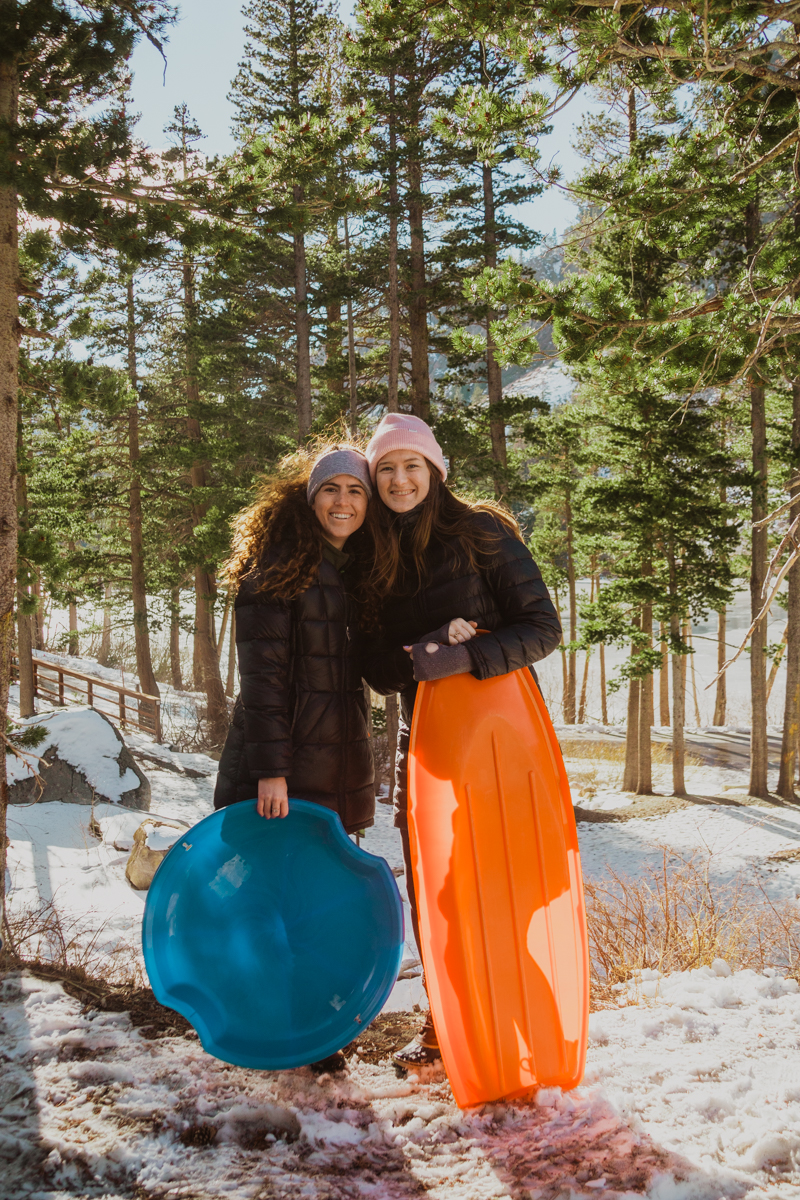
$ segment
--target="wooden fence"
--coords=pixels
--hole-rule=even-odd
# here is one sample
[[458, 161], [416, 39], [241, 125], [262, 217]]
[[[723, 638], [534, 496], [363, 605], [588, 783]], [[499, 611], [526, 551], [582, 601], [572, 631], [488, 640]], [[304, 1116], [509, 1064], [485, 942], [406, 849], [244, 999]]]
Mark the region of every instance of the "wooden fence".
[[[61, 665], [33, 656], [34, 695], [63, 706], [69, 702], [84, 703], [117, 721], [123, 727], [133, 727], [149, 734], [158, 742], [162, 742], [161, 704], [158, 698], [94, 676], [90, 676]], [[19, 678], [18, 656], [12, 656], [12, 679]]]

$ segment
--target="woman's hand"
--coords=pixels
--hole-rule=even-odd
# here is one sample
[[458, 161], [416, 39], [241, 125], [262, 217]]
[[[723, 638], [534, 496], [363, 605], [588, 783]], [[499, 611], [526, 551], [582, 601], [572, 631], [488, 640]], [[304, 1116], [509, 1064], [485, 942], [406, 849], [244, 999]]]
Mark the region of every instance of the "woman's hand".
[[285, 777], [276, 777], [274, 778], [261, 778], [258, 782], [258, 796], [257, 811], [259, 815], [267, 819], [274, 817], [285, 818], [288, 814], [288, 795]]
[[450, 622], [449, 629], [449, 645], [455, 645], [465, 642], [476, 636], [477, 630], [477, 623], [473, 621], [467, 621], [461, 618], [456, 618]]
[[[448, 624], [448, 644], [452, 646], [462, 644], [477, 635], [477, 623], [473, 621], [469, 622], [461, 618], [456, 618]], [[435, 654], [439, 648], [439, 642], [426, 642], [426, 649], [429, 654]], [[406, 644], [403, 648], [413, 657], [413, 647]]]

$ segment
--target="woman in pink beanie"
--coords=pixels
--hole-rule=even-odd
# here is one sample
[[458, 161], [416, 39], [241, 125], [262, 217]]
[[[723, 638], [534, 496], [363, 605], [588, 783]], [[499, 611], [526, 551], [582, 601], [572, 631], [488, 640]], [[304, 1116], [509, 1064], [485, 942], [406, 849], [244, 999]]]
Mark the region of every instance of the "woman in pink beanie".
[[[430, 427], [418, 417], [389, 413], [381, 422], [365, 451], [376, 492], [370, 503], [370, 521], [375, 542], [375, 559], [365, 590], [365, 615], [373, 631], [366, 647], [364, 673], [369, 685], [380, 694], [400, 693], [401, 716], [397, 751], [394, 799], [395, 819], [403, 840], [406, 882], [416, 940], [420, 943], [407, 825], [407, 764], [409, 732], [418, 682], [469, 672], [480, 680], [527, 668], [550, 653], [560, 643], [561, 625], [540, 573], [522, 539], [517, 523], [508, 511], [493, 503], [468, 503], [458, 498], [446, 485], [447, 469], [443, 453]], [[408, 1068], [439, 1058], [437, 1035], [429, 1016], [420, 1034], [394, 1058]], [[490, 632], [477, 637], [477, 628]]]

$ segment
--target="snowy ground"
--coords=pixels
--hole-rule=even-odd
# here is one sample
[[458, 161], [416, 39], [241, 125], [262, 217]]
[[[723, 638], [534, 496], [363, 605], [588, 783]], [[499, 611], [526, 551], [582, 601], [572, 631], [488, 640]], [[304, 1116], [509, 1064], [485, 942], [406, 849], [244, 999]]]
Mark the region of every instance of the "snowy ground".
[[58, 1200], [78, 1196], [160, 1198], [312, 1197], [321, 1200], [431, 1196], [435, 1200], [626, 1198], [645, 1195], [655, 1200], [705, 1200], [751, 1196], [788, 1200], [800, 1195], [800, 996], [794, 982], [743, 971], [726, 978], [708, 969], [662, 981], [662, 995], [647, 1000], [637, 992], [620, 1009], [593, 1014], [586, 1081], [569, 1095], [543, 1088], [529, 1104], [491, 1105], [464, 1113], [456, 1107], [441, 1071], [400, 1080], [388, 1062], [369, 1064], [352, 1057], [347, 1073], [315, 1078], [308, 1069], [264, 1074], [226, 1066], [205, 1054], [194, 1039], [171, 1037], [155, 1040], [132, 1028], [127, 1014], [85, 1012], [57, 984], [12, 973], [0, 984], [0, 1097], [0, 1160], [7, 1160], [0, 1195], [9, 1200]]
[[[800, 1198], [800, 994], [794, 981], [775, 973], [734, 972], [720, 961], [712, 968], [660, 978], [649, 972], [617, 992], [617, 1006], [592, 1014], [586, 1081], [569, 1096], [544, 1090], [530, 1104], [496, 1105], [465, 1113], [457, 1109], [442, 1072], [400, 1080], [390, 1062], [365, 1062], [354, 1054], [344, 1075], [315, 1078], [309, 1070], [263, 1074], [227, 1066], [204, 1054], [195, 1037], [147, 1036], [125, 1014], [85, 1011], [54, 982], [9, 974], [0, 987], [0, 1200], [61, 1200], [82, 1195], [117, 1199], [312, 1197], [319, 1200], [431, 1196], [438, 1200], [621, 1198], [646, 1195], [653, 1200], [712, 1200], [743, 1197]], [[695, 733], [687, 782], [694, 798], [677, 806], [668, 799], [667, 762], [656, 765], [657, 802], [620, 794], [619, 730], [560, 728], [580, 817], [578, 827], [584, 873], [599, 881], [613, 871], [635, 877], [661, 861], [664, 847], [679, 856], [701, 855], [713, 880], [725, 882], [747, 872], [774, 898], [793, 900], [800, 891], [800, 809], [747, 802], [742, 729]], [[128, 845], [143, 815], [108, 804], [94, 808], [101, 839], [90, 829], [90, 808], [41, 803], [10, 810], [11, 909], [52, 899], [64, 918], [95, 934], [98, 951], [128, 964], [136, 960], [144, 894], [133, 891], [123, 877]], [[192, 823], [211, 811], [215, 762], [201, 754], [178, 754], [139, 734], [126, 737], [152, 784], [152, 813]], [[386, 805], [380, 804], [363, 846], [401, 869], [400, 844]], [[409, 945], [404, 972], [386, 1008], [406, 1011], [424, 999]]]

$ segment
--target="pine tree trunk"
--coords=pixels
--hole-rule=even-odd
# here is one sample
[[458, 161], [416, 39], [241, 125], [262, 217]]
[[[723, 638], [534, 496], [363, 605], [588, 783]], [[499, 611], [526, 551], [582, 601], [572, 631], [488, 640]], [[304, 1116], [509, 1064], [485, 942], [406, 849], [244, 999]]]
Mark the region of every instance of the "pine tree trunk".
[[68, 607], [68, 624], [69, 628], [67, 653], [71, 656], [79, 657], [79, 638], [78, 627], [77, 606], [74, 601], [70, 601]]
[[599, 650], [600, 680], [601, 704], [601, 718], [604, 725], [608, 725], [607, 693], [606, 682], [605, 657], [604, 651], [605, 649], [604, 643], [600, 643]]
[[33, 584], [33, 594], [37, 597], [38, 604], [33, 623], [34, 649], [40, 651], [45, 650], [45, 625], [44, 602], [41, 585], [41, 581], [38, 577]]
[[[623, 781], [623, 790], [627, 792], [635, 792], [638, 786], [639, 776], [639, 726], [641, 703], [641, 683], [640, 679], [630, 678], [629, 683], [626, 732], [626, 754]], [[632, 627], [635, 632], [641, 631], [641, 613], [632, 620]], [[635, 660], [639, 652], [635, 639], [631, 644], [631, 659]]]
[[[684, 655], [672, 653], [672, 690], [673, 696], [672, 719], [672, 761], [673, 795], [681, 797], [686, 795], [685, 779], [685, 749], [684, 728], [685, 722]], [[670, 640], [676, 646], [681, 640], [681, 615], [676, 609], [677, 599], [677, 566], [673, 547], [670, 545], [668, 550], [669, 588], [672, 611], [670, 615]]]
[[[591, 652], [591, 645], [586, 649], [578, 713], [578, 723], [582, 725], [585, 721], [588, 685], [589, 668]], [[592, 561], [592, 568], [590, 580], [590, 604], [594, 602], [595, 598], [595, 564], [593, 556]]]
[[[298, 441], [302, 442], [310, 432], [312, 421], [310, 347], [310, 315], [308, 309], [307, 277], [305, 237], [301, 230], [293, 233], [293, 251], [295, 307], [296, 365], [296, 403], [298, 430]], [[295, 184], [293, 191], [295, 205], [304, 201], [304, 190]]]
[[562, 647], [559, 651], [561, 659], [562, 671], [562, 716], [565, 724], [567, 723], [566, 716], [566, 710], [568, 690], [568, 674], [566, 654], [563, 649], [564, 644], [563, 629], [563, 623], [558, 588], [554, 586], [553, 595], [554, 601], [560, 626], [562, 630], [562, 634], [559, 645]]
[[236, 616], [234, 610], [231, 614], [231, 619], [229, 641], [229, 654], [227, 668], [227, 674], [225, 691], [226, 697], [232, 698], [234, 694], [236, 659], [236, 643], [235, 634]]
[[691, 676], [693, 702], [696, 728], [698, 728], [702, 725], [699, 707], [697, 688], [695, 657], [693, 649], [693, 640], [692, 627], [690, 622], [687, 629], [687, 641], [692, 651], [689, 657], [689, 668]]
[[[726, 686], [726, 673], [722, 672], [717, 680], [715, 698], [713, 725], [718, 726], [724, 726], [726, 722], [727, 695]], [[718, 613], [717, 658], [717, 671], [721, 672], [726, 660], [727, 614], [726, 608], [722, 608]]]
[[669, 658], [666, 640], [666, 625], [661, 621], [660, 626], [660, 637], [661, 665], [659, 673], [659, 697], [660, 723], [662, 727], [670, 725], [669, 696]]
[[225, 637], [229, 619], [232, 613], [233, 595], [233, 589], [229, 588], [226, 599], [219, 635], [216, 639], [216, 651], [218, 660], [221, 662], [221, 657], [225, 642]]
[[128, 411], [128, 436], [130, 477], [128, 519], [131, 553], [131, 578], [135, 650], [140, 692], [156, 697], [160, 695], [153, 671], [149, 635], [143, 537], [143, 519], [139, 473], [140, 446], [139, 441], [138, 380], [135, 333], [135, 321], [133, 276], [129, 275], [127, 281], [127, 358], [128, 374], [134, 400]]
[[[507, 453], [505, 423], [502, 413], [503, 396], [501, 371], [496, 358], [496, 350], [491, 331], [491, 324], [497, 317], [496, 311], [490, 308], [486, 314], [486, 364], [491, 446], [491, 454], [495, 467], [495, 494], [499, 499], [508, 491], [504, 474], [507, 464]], [[482, 169], [484, 208], [484, 267], [495, 269], [497, 265], [497, 240], [492, 167], [484, 162]]]
[[[0, 185], [0, 729], [5, 732], [14, 630], [14, 611], [17, 558], [17, 512], [16, 479], [18, 380], [19, 360], [18, 325], [18, 290], [19, 270], [17, 193], [12, 185]], [[0, 61], [0, 129], [7, 124], [13, 132], [17, 124], [19, 83], [17, 61], [6, 53]], [[7, 780], [5, 752], [0, 754], [0, 911], [4, 903], [5, 887]], [[12, 0], [0, 0], [4, 19], [13, 29], [15, 5]], [[8, 147], [5, 151], [7, 164], [11, 154]], [[9, 147], [4, 135], [0, 132], [0, 139]]]
[[[570, 642], [573, 647], [577, 639], [577, 605], [572, 513], [569, 495], [565, 499], [565, 514], [567, 553], [567, 566], [569, 597], [569, 620]], [[573, 648], [568, 652], [567, 683], [566, 699], [564, 707], [566, 724], [574, 724], [576, 716], [576, 654]]]
[[585, 654], [584, 670], [583, 674], [578, 711], [578, 724], [584, 724], [586, 717], [586, 708], [588, 684], [589, 668], [591, 650], [589, 647]]
[[[755, 618], [762, 606], [762, 592], [767, 566], [769, 529], [765, 526], [759, 529], [754, 528], [767, 514], [767, 462], [765, 388], [757, 376], [751, 375], [749, 382], [751, 421], [751, 447], [753, 484], [751, 498], [751, 562], [750, 583], [751, 619]], [[767, 772], [768, 768], [766, 714], [766, 620], [762, 620], [751, 636], [750, 688], [751, 698], [751, 733], [749, 794], [759, 798], [768, 799]], [[745, 214], [745, 243], [749, 261], [753, 261], [762, 239], [760, 209], [757, 201], [749, 201]]]
[[105, 584], [104, 591], [103, 620], [101, 639], [97, 659], [98, 664], [102, 666], [107, 666], [110, 655], [111, 647], [111, 620], [109, 606], [109, 601], [112, 594], [112, 588], [111, 584]]
[[[224, 742], [228, 727], [228, 711], [214, 642], [212, 616], [216, 590], [213, 578], [197, 563], [194, 570], [195, 598], [195, 628], [193, 642], [194, 689], [206, 692], [208, 726], [212, 744], [220, 747]], [[196, 415], [200, 400], [198, 374], [197, 351], [195, 343], [196, 309], [193, 268], [190, 262], [185, 261], [183, 267], [184, 303], [187, 334], [186, 392], [188, 413], [186, 423], [188, 439], [198, 448], [203, 438], [200, 423]], [[190, 476], [192, 495], [192, 520], [195, 528], [202, 522], [208, 509], [201, 495], [207, 484], [205, 463], [197, 456], [192, 462]]]
[[410, 243], [409, 261], [410, 275], [410, 291], [408, 303], [409, 331], [411, 358], [411, 401], [414, 414], [427, 422], [430, 415], [430, 396], [424, 227], [424, 214], [422, 190], [422, 167], [419, 155], [421, 147], [417, 136], [416, 145], [408, 160], [409, 187], [407, 200]]
[[207, 717], [212, 745], [221, 748], [226, 738], [229, 722], [227, 705], [219, 668], [219, 664], [213, 639], [211, 615], [214, 598], [213, 580], [199, 566], [195, 566], [195, 630], [194, 637], [199, 676], [194, 685], [206, 693]]
[[782, 660], [786, 649], [789, 629], [788, 630], [788, 619], [778, 648], [774, 655], [771, 665], [767, 681], [766, 694], [766, 699], [768, 703], [775, 680], [779, 671]]
[[[326, 357], [328, 366], [336, 365], [341, 368], [342, 350], [342, 338], [343, 334], [340, 305], [336, 304], [327, 304], [326, 309]], [[327, 381], [329, 391], [342, 398], [342, 408], [345, 391], [344, 372], [329, 375]]]
[[[33, 648], [33, 619], [23, 610], [30, 599], [29, 586], [24, 584], [17, 578], [17, 646], [20, 717], [27, 717], [35, 714]], [[20, 534], [29, 530], [27, 491], [27, 479], [25, 473], [18, 470], [17, 479], [17, 499], [19, 530]], [[18, 463], [24, 456], [22, 417], [19, 411], [18, 418]]]
[[350, 430], [352, 437], [356, 436], [358, 425], [356, 359], [352, 299], [352, 284], [348, 214], [344, 214], [344, 225], [346, 268], [348, 285], [348, 293], [346, 306], [347, 318], [348, 362], [349, 397], [350, 407]]
[[626, 792], [635, 792], [638, 784], [639, 770], [639, 724], [640, 702], [640, 680], [631, 678], [629, 685], [626, 732], [626, 753], [622, 789]]
[[390, 325], [389, 330], [389, 356], [387, 408], [389, 412], [399, 412], [400, 327], [398, 268], [398, 198], [396, 157], [397, 145], [395, 103], [395, 75], [393, 71], [389, 77], [389, 223], [388, 272], [389, 276], [388, 303]]
[[389, 756], [389, 802], [393, 801], [395, 782], [395, 759], [397, 744], [399, 720], [398, 705], [398, 699], [396, 694], [391, 694], [386, 697], [385, 703], [386, 707], [387, 745]]
[[[606, 682], [605, 655], [605, 644], [601, 642], [599, 646], [600, 691], [601, 705], [601, 720], [604, 725], [608, 725], [607, 693]], [[596, 579], [596, 594], [599, 598], [599, 593], [601, 586], [601, 576], [598, 571]]]
[[[762, 592], [767, 566], [769, 532], [767, 527], [756, 529], [755, 524], [767, 516], [767, 496], [766, 492], [767, 472], [765, 392], [762, 385], [750, 381], [753, 487], [751, 502], [751, 518], [754, 527], [751, 536], [751, 568], [750, 581], [751, 619], [755, 618], [763, 605]], [[749, 794], [765, 800], [769, 795], [767, 778], [768, 762], [766, 700], [766, 658], [767, 624], [765, 619], [758, 624], [751, 637], [751, 738]]]
[[182, 691], [184, 687], [182, 675], [180, 652], [180, 626], [179, 622], [180, 610], [180, 588], [173, 588], [170, 595], [170, 630], [169, 639], [171, 680], [173, 688]]
[[[641, 795], [652, 795], [652, 773], [651, 728], [654, 722], [653, 703], [653, 676], [652, 672], [640, 682], [638, 729], [638, 776], [635, 791]], [[646, 639], [644, 648], [647, 650], [652, 648], [652, 632], [653, 616], [651, 603], [642, 606], [641, 627]], [[643, 575], [652, 574], [652, 565], [647, 561], [642, 568]]]
[[[785, 800], [796, 800], [794, 785], [800, 735], [800, 560], [788, 572], [786, 643], [786, 684], [780, 768], [777, 792]], [[795, 454], [800, 448], [800, 379], [792, 383], [793, 413], [791, 444]], [[790, 523], [800, 514], [800, 477], [790, 488], [790, 496], [793, 501], [789, 516]]]

